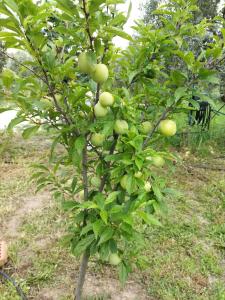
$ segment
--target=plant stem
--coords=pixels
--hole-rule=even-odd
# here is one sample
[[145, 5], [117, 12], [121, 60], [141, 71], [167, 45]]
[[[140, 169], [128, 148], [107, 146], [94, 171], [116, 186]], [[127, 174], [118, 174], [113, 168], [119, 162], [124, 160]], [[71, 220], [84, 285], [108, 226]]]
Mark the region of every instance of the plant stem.
[[86, 30], [89, 38], [90, 46], [91, 50], [94, 51], [93, 40], [93, 38], [90, 31], [89, 22], [89, 13], [87, 11], [87, 5], [86, 0], [82, 0], [83, 4], [83, 9], [85, 17], [86, 23]]
[[[89, 257], [90, 255], [88, 250], [87, 248], [83, 255], [80, 266], [79, 275], [77, 284], [75, 292], [75, 300], [81, 300], [82, 292], [85, 279], [86, 272], [87, 270]], [[82, 178], [84, 193], [84, 201], [88, 201], [88, 192], [89, 194], [88, 187], [88, 167], [87, 162], [88, 164], [87, 147], [87, 138], [85, 135], [86, 141], [85, 146], [84, 146], [82, 154]], [[87, 211], [85, 211], [83, 224], [83, 228], [86, 225]]]
[[[109, 152], [109, 155], [112, 155], [114, 152], [115, 151], [118, 138], [118, 135], [114, 135], [114, 140]], [[99, 192], [102, 192], [106, 183], [107, 178], [108, 174], [105, 174], [102, 179], [101, 182], [99, 190]], [[110, 162], [108, 162], [106, 168], [106, 170], [110, 168]]]
[[85, 277], [87, 270], [89, 257], [90, 255], [88, 251], [85, 251], [85, 253], [83, 255], [80, 267], [78, 281], [75, 293], [75, 297], [74, 300], [81, 300], [83, 287], [85, 279]]

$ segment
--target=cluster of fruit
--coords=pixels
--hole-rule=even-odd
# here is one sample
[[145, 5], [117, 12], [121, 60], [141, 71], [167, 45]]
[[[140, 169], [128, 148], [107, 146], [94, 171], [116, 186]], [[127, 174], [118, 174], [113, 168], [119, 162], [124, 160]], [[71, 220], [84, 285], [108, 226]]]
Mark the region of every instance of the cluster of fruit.
[[[108, 69], [106, 65], [101, 63], [95, 65], [91, 60], [90, 56], [86, 53], [81, 53], [78, 58], [78, 65], [81, 72], [84, 73], [89, 74], [94, 81], [99, 84], [103, 83], [108, 79], [109, 73]], [[94, 113], [96, 118], [105, 117], [108, 113], [110, 108], [114, 103], [114, 98], [112, 94], [108, 92], [103, 92], [100, 96], [98, 101], [94, 108]], [[164, 120], [160, 122], [159, 131], [165, 136], [173, 136], [176, 132], [176, 123], [172, 120]], [[129, 129], [128, 123], [124, 120], [115, 120], [114, 130], [117, 135], [122, 135], [127, 133]], [[101, 133], [94, 133], [91, 138], [91, 142], [93, 146], [97, 147], [101, 147], [105, 140], [105, 135]], [[145, 134], [143, 135], [148, 135], [153, 128], [152, 122], [146, 121], [140, 125], [139, 129], [140, 133]], [[162, 165], [164, 164], [162, 160], [156, 158], [156, 165]]]

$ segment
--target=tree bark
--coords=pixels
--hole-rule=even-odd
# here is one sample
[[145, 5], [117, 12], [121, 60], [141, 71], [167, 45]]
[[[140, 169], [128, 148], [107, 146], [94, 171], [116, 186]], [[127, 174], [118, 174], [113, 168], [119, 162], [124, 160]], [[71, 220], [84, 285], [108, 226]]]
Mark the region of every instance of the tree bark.
[[83, 287], [85, 281], [85, 277], [87, 270], [88, 263], [89, 257], [90, 256], [88, 251], [85, 251], [85, 253], [83, 255], [80, 267], [78, 280], [77, 285], [75, 292], [75, 296], [74, 300], [81, 300], [82, 295]]

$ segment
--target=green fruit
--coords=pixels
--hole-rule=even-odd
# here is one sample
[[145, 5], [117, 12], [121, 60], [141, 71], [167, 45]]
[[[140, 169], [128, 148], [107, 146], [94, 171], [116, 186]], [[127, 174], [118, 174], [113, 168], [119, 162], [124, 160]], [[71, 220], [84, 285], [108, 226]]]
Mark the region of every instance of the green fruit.
[[103, 134], [98, 133], [94, 133], [93, 135], [92, 133], [91, 140], [92, 145], [97, 147], [102, 146], [105, 140], [105, 135]]
[[144, 186], [144, 188], [146, 192], [150, 192], [152, 187], [150, 182], [146, 182]]
[[98, 119], [98, 117], [103, 117], [107, 115], [108, 111], [108, 109], [102, 106], [101, 105], [99, 102], [95, 105], [94, 110], [95, 115]]
[[156, 156], [152, 157], [152, 162], [154, 166], [159, 167], [163, 167], [165, 163], [165, 161], [163, 157], [159, 156]]
[[139, 171], [135, 173], [134, 176], [136, 178], [141, 178], [142, 176], [142, 172]]
[[78, 194], [78, 198], [81, 200], [85, 199], [84, 198], [84, 190], [81, 190]]
[[78, 58], [78, 64], [79, 68], [82, 73], [89, 73], [91, 72], [93, 68], [93, 64], [91, 63], [90, 59], [87, 54], [83, 52], [83, 53], [80, 54]]
[[94, 68], [91, 75], [93, 80], [98, 83], [104, 83], [108, 78], [109, 74], [107, 66], [103, 64], [96, 64], [94, 67]]
[[83, 111], [79, 111], [79, 116], [83, 118], [85, 117], [85, 113]]
[[153, 127], [151, 122], [147, 121], [145, 122], [144, 122], [141, 124], [140, 131], [142, 134], [147, 134], [151, 131]]
[[165, 120], [161, 121], [159, 125], [159, 129], [160, 133], [167, 137], [175, 135], [176, 133], [177, 128], [176, 127], [176, 123], [172, 120]]
[[114, 98], [112, 94], [108, 92], [103, 92], [100, 96], [99, 101], [100, 103], [103, 107], [112, 106], [114, 102]]
[[99, 188], [101, 184], [101, 179], [98, 177], [92, 177], [91, 180], [92, 187], [93, 186], [97, 188]]
[[118, 120], [115, 122], [114, 129], [117, 134], [126, 134], [128, 132], [129, 126], [128, 128], [128, 123], [124, 120]]
[[126, 190], [127, 186], [127, 183], [128, 175], [124, 175], [121, 179], [120, 182], [120, 186], [121, 184], [122, 188]]
[[110, 264], [115, 266], [121, 263], [121, 258], [117, 255], [119, 254], [114, 253], [110, 255], [109, 258], [109, 262]]

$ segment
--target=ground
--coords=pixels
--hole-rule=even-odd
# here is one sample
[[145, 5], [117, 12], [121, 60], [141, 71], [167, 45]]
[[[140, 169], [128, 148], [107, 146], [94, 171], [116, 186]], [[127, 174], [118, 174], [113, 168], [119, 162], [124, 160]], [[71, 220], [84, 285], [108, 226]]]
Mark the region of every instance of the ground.
[[[208, 300], [225, 300], [225, 153], [213, 153], [204, 159], [198, 154], [193, 155], [183, 150], [177, 154], [181, 159], [173, 169], [163, 171], [168, 178], [171, 196], [167, 198], [168, 214], [160, 218], [164, 224], [163, 228], [154, 227], [145, 229], [146, 239], [142, 255], [145, 262], [145, 268], [141, 271], [135, 270], [124, 288], [120, 286], [115, 269], [98, 263], [93, 259], [90, 263], [85, 288], [85, 299], [142, 300]], [[9, 141], [0, 157], [0, 239], [5, 239], [9, 245], [10, 260], [3, 270], [16, 279], [27, 294], [29, 299], [44, 300], [66, 300], [73, 299], [72, 295], [78, 272], [79, 263], [63, 245], [62, 239], [65, 220], [63, 213], [60, 211], [59, 204], [53, 201], [48, 190], [35, 194], [34, 185], [30, 179], [31, 172], [30, 164], [47, 155], [49, 143], [40, 137], [24, 143], [18, 136]], [[7, 284], [2, 280], [0, 284], [0, 300], [14, 300], [18, 299], [13, 287]]]

